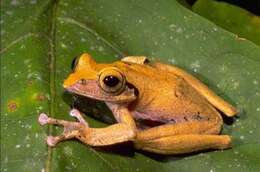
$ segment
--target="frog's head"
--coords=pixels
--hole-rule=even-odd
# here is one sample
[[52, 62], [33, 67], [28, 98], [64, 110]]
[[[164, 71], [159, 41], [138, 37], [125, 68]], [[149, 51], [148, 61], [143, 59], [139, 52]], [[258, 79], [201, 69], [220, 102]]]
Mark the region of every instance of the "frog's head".
[[136, 99], [136, 97], [134, 93], [134, 89], [128, 87], [125, 76], [122, 71], [115, 67], [110, 64], [97, 64], [89, 54], [85, 53], [78, 57], [75, 61], [73, 65], [73, 71], [64, 82], [63, 86], [67, 91], [84, 96], [95, 99], [110, 102], [121, 103], [126, 102], [130, 102]]

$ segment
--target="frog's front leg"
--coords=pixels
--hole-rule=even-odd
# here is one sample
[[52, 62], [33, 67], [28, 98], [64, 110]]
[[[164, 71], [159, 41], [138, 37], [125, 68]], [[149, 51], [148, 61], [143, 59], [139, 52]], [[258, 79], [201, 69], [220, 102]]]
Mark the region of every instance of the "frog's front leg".
[[194, 122], [190, 122], [175, 124], [168, 124], [141, 131], [138, 132], [135, 142], [135, 148], [145, 150], [151, 152], [163, 154], [179, 154], [188, 153], [205, 150], [212, 149], [225, 149], [231, 147], [231, 138], [227, 135], [216, 135], [220, 133], [220, 128], [219, 124], [212, 122], [208, 122], [204, 121], [202, 122], [196, 121], [192, 121]]
[[127, 141], [132, 140], [135, 138], [136, 133], [133, 127], [128, 123], [132, 124], [132, 119], [128, 117], [127, 118], [128, 114], [124, 115], [124, 117], [120, 117], [122, 123], [115, 124], [105, 128], [89, 128], [88, 124], [77, 110], [72, 110], [70, 115], [76, 117], [79, 122], [73, 122], [62, 120], [51, 118], [44, 114], [39, 115], [39, 123], [42, 125], [48, 124], [57, 125], [61, 125], [65, 128], [62, 134], [58, 136], [47, 136], [47, 144], [50, 146], [55, 146], [58, 142], [69, 139], [76, 138], [86, 144], [93, 146], [101, 146], [110, 145]]

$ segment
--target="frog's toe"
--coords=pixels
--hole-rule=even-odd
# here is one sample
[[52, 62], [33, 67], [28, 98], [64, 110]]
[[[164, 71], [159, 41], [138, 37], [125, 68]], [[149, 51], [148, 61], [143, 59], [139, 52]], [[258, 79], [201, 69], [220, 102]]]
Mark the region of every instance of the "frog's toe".
[[72, 109], [70, 112], [70, 116], [75, 117], [80, 123], [86, 125], [84, 126], [89, 127], [88, 123], [87, 123], [80, 113], [77, 109]]
[[58, 143], [60, 139], [59, 138], [59, 137], [52, 136], [48, 136], [46, 140], [46, 141], [48, 145], [48, 146], [53, 147]]
[[44, 125], [48, 123], [48, 117], [45, 113], [41, 113], [39, 116], [38, 121], [40, 124], [40, 125]]
[[76, 109], [71, 109], [70, 114], [70, 116], [75, 117], [79, 116], [80, 114], [80, 112]]
[[60, 142], [66, 140], [70, 139], [75, 138], [79, 135], [79, 131], [77, 130], [71, 130], [66, 132], [65, 132], [60, 135], [56, 136], [47, 136], [47, 137], [46, 141], [49, 146], [52, 147], [53, 147]]

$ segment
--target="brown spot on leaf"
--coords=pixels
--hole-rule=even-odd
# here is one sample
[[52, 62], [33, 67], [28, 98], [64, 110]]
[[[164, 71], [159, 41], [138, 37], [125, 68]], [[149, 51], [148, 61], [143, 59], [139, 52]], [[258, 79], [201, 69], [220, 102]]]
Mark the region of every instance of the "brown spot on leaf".
[[40, 93], [38, 95], [37, 93], [36, 100], [39, 101], [44, 101], [46, 99], [45, 95], [44, 95]]
[[13, 100], [10, 100], [7, 105], [9, 113], [10, 112], [12, 112], [16, 111], [19, 106], [17, 102]]

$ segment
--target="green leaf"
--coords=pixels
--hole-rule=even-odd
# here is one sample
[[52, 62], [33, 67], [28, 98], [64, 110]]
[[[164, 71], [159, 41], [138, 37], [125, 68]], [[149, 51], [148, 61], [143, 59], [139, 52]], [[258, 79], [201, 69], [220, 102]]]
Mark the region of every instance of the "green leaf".
[[202, 16], [210, 20], [227, 30], [236, 34], [240, 37], [250, 40], [258, 45], [260, 45], [260, 17], [253, 14], [243, 9], [233, 5], [224, 2], [220, 2], [209, 0], [197, 0], [195, 4], [192, 6], [192, 10]]
[[[174, 1], [166, 0], [160, 1], [150, 0], [130, 1], [108, 0], [48, 1], [32, 1], [4, 0], [1, 4], [1, 143], [1, 171], [129, 171], [200, 171], [260, 171], [259, 163], [260, 145], [259, 139], [260, 127], [259, 123], [260, 119], [260, 48], [249, 41], [238, 39], [238, 37], [224, 30], [186, 9]], [[125, 154], [121, 154], [114, 151], [103, 151], [92, 148], [73, 140], [64, 142], [52, 149], [47, 147], [44, 140], [48, 134], [55, 134], [60, 131], [55, 127], [48, 128], [39, 126], [37, 119], [40, 112], [45, 112], [54, 117], [70, 120], [74, 120], [67, 114], [70, 108], [62, 87], [62, 82], [70, 72], [71, 63], [73, 58], [85, 51], [90, 52], [98, 62], [110, 62], [118, 59], [125, 55], [145, 55], [153, 59], [159, 59], [166, 63], [173, 63], [190, 72], [202, 80], [221, 96], [235, 105], [240, 109], [239, 117], [234, 119], [234, 123], [225, 125], [223, 133], [231, 135], [234, 139], [234, 144], [232, 149], [221, 151], [214, 151], [182, 156], [160, 156], [132, 150], [128, 147], [123, 147]], [[103, 105], [98, 105], [85, 107], [93, 112], [87, 114], [86, 118], [92, 127], [108, 126], [88, 115], [98, 114], [107, 115]]]

